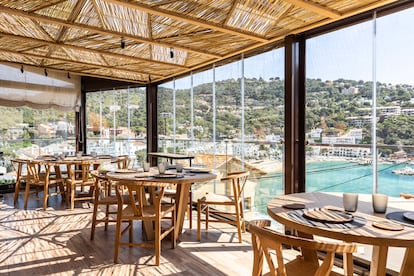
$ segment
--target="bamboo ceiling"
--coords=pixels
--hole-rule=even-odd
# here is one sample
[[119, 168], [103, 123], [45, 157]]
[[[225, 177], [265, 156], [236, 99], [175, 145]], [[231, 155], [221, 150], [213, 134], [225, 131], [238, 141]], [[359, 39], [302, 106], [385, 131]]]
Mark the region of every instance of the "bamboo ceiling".
[[285, 36], [302, 32], [348, 17], [395, 2], [395, 0], [245, 0], [186, 0], [180, 1], [162, 0], [0, 0], [0, 62], [8, 62], [29, 65], [81, 75], [120, 80], [143, 84], [161, 81], [250, 50], [283, 40]]

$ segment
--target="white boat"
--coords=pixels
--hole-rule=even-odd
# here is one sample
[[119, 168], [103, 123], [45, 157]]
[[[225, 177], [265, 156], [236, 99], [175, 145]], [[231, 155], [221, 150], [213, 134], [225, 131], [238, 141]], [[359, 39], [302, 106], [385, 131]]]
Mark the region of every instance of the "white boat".
[[393, 170], [392, 173], [403, 175], [414, 175], [414, 168], [410, 167], [406, 166], [408, 167], [406, 167], [402, 169]]

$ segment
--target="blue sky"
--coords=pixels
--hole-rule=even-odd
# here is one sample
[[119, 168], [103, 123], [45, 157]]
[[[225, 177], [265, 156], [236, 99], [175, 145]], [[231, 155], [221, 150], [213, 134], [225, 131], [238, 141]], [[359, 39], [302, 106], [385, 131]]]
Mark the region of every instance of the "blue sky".
[[[369, 81], [373, 81], [374, 39], [374, 20], [366, 22], [307, 40], [307, 65], [306, 72], [308, 78], [319, 78], [323, 80], [335, 80], [341, 78], [347, 79]], [[401, 84], [409, 84], [414, 85], [414, 7], [385, 17], [381, 17], [376, 20], [377, 31], [375, 41], [376, 56], [375, 56], [377, 81], [384, 83]], [[257, 56], [245, 59], [244, 71], [247, 78], [260, 77], [267, 79], [274, 77], [284, 78], [284, 49], [282, 48]], [[215, 77], [216, 81], [231, 78], [238, 78], [241, 73], [241, 61], [216, 68]], [[194, 86], [202, 83], [211, 82], [213, 78], [212, 70], [194, 75]], [[176, 88], [190, 87], [190, 76], [176, 81]], [[162, 85], [172, 87], [172, 83]]]

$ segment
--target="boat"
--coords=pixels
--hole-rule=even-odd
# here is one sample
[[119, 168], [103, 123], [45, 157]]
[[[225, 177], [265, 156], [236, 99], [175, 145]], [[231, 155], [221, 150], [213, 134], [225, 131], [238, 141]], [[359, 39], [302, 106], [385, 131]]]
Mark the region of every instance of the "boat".
[[406, 167], [402, 169], [393, 170], [392, 173], [398, 174], [401, 175], [414, 175], [414, 168], [410, 167], [406, 166], [408, 167]]

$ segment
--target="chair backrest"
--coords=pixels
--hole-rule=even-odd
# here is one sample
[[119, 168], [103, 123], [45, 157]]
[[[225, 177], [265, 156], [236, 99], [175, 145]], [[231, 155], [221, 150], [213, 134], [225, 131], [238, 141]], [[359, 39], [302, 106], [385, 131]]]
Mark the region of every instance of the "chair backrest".
[[101, 174], [98, 170], [94, 170], [90, 172], [91, 176], [95, 179], [95, 200], [98, 201], [107, 197], [111, 195], [111, 191], [110, 187], [109, 182], [105, 174]]
[[[132, 208], [135, 217], [140, 217], [144, 218], [147, 214], [144, 213], [144, 206], [154, 205], [154, 214], [159, 214], [161, 209], [161, 205], [164, 194], [164, 190], [168, 187], [169, 183], [159, 183], [130, 181], [124, 180], [115, 182], [116, 188], [116, 194], [118, 201], [118, 208], [122, 208], [122, 206], [125, 202], [123, 196], [122, 187], [127, 188], [130, 199], [130, 204]], [[147, 190], [149, 193], [149, 199], [147, 199]]]
[[130, 165], [131, 159], [127, 156], [120, 156], [117, 158], [116, 165], [117, 163], [117, 168], [120, 169], [128, 169]]
[[227, 181], [231, 182], [234, 199], [236, 201], [237, 201], [242, 198], [242, 194], [247, 181], [248, 177], [250, 173], [247, 171], [241, 171], [237, 172], [229, 172], [227, 176], [220, 179], [224, 182]]
[[85, 161], [69, 162], [67, 164], [67, 170], [69, 178], [69, 181], [73, 181], [72, 180], [76, 181], [87, 182], [91, 180], [90, 176], [91, 166], [94, 162], [89, 160], [83, 160]]
[[[287, 275], [287, 270], [284, 262], [284, 258], [282, 249], [282, 245], [288, 245], [301, 248], [302, 250], [321, 251], [326, 253], [325, 257], [322, 263], [313, 274], [312, 271], [303, 271], [304, 275], [328, 275], [332, 269], [335, 257], [335, 253], [343, 253], [347, 263], [347, 274], [352, 275], [352, 253], [356, 251], [357, 246], [353, 244], [340, 242], [338, 243], [323, 242], [292, 236], [288, 236], [267, 228], [270, 224], [270, 220], [257, 220], [253, 221], [250, 221], [248, 228], [252, 235], [252, 244], [255, 258], [254, 262], [252, 275], [261, 275], [263, 260], [263, 254], [270, 269], [270, 275]], [[269, 252], [274, 249], [276, 255], [276, 266], [272, 256]], [[298, 262], [296, 263], [299, 265], [302, 263]]]
[[28, 179], [31, 184], [42, 184], [42, 181], [50, 179], [49, 178], [50, 174], [52, 165], [47, 162], [37, 161], [30, 161], [27, 163], [27, 167]]
[[31, 161], [27, 159], [12, 159], [11, 162], [15, 171], [16, 171], [16, 175], [21, 178], [22, 176], [27, 175], [27, 164]]

